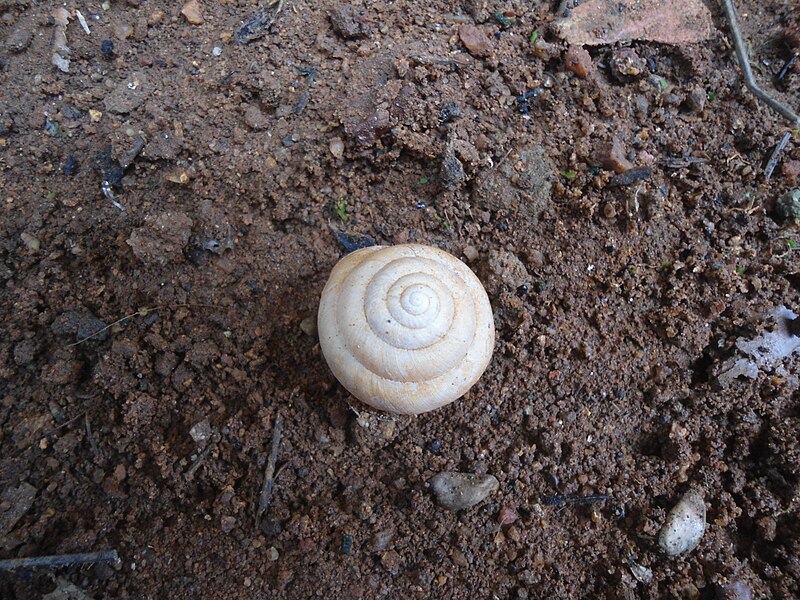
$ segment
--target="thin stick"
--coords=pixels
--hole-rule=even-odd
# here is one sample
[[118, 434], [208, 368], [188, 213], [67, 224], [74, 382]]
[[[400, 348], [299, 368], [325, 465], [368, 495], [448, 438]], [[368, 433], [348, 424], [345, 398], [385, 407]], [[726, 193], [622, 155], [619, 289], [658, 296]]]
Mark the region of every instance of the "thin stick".
[[115, 563], [119, 561], [119, 557], [116, 550], [106, 550], [97, 552], [71, 554], [0, 560], [0, 571], [10, 571], [18, 569], [47, 568], [54, 568], [77, 565], [100, 563]]
[[570, 494], [565, 495], [545, 496], [541, 498], [543, 504], [551, 506], [557, 506], [571, 504], [577, 504], [582, 505], [602, 503], [611, 499], [611, 497], [606, 495], [597, 495], [581, 496]]
[[157, 309], [153, 308], [142, 308], [137, 311], [129, 315], [125, 316], [102, 328], [88, 336], [66, 346], [68, 348], [76, 346], [99, 335], [107, 330], [136, 316], [147, 316], [152, 311]]
[[800, 125], [800, 117], [790, 109], [770, 96], [764, 91], [759, 86], [756, 82], [751, 69], [744, 42], [738, 25], [736, 13], [732, 0], [723, 0], [723, 4], [733, 38], [735, 51], [739, 62], [743, 72], [745, 84], [752, 93], [763, 102], [790, 121], [795, 126]]
[[268, 508], [271, 498], [273, 487], [277, 455], [281, 439], [283, 424], [283, 418], [279, 413], [276, 417], [273, 429], [272, 444], [265, 471], [265, 479], [261, 490], [258, 508], [256, 516], [256, 529], [258, 529], [262, 517]]
[[89, 419], [88, 414], [84, 413], [85, 421], [85, 427], [88, 439], [92, 450], [96, 460], [99, 460], [103, 457], [93, 435]]
[[784, 150], [792, 135], [791, 132], [786, 131], [774, 150], [764, 170], [765, 179], [769, 180], [779, 161], [780, 154]]
[[494, 169], [498, 169], [508, 157], [512, 152], [514, 149], [513, 145], [503, 156], [497, 164], [493, 166]]
[[82, 418], [86, 413], [79, 413], [77, 416], [57, 426], [41, 436], [43, 438], [47, 437], [53, 434], [63, 428], [67, 427], [78, 420]]
[[137, 316], [146, 317], [152, 312], [165, 308], [171, 307], [176, 308], [187, 307], [191, 308], [196, 307], [217, 308], [217, 306], [208, 304], [196, 303], [184, 303], [172, 305], [162, 305], [151, 307], [145, 307], [141, 308], [134, 313], [125, 316], [117, 320], [93, 333], [88, 336], [66, 346], [66, 348], [74, 347], [99, 335], [113, 327]]
[[205, 460], [211, 446], [210, 444], [203, 448], [197, 457], [193, 465], [186, 471], [185, 476], [186, 479], [189, 480], [193, 477], [194, 473], [198, 470]]

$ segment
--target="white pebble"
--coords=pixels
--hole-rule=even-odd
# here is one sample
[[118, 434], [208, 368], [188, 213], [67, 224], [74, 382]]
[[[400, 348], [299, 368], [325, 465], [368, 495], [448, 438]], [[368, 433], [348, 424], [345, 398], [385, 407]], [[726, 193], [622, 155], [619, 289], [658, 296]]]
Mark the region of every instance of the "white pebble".
[[212, 49], [212, 52], [213, 56], [217, 57], [221, 55], [222, 53], [222, 48], [217, 46]]
[[36, 251], [40, 250], [40, 241], [34, 236], [26, 232], [22, 232], [20, 236], [22, 241], [29, 250]]
[[334, 158], [339, 159], [343, 158], [344, 150], [344, 143], [339, 137], [335, 137], [330, 140], [329, 145], [329, 149]]
[[704, 533], [706, 525], [706, 508], [703, 497], [700, 493], [694, 490], [689, 490], [669, 513], [665, 522], [659, 533], [658, 542], [663, 551], [669, 556], [674, 556], [694, 550], [698, 545]]
[[211, 437], [212, 433], [212, 429], [208, 420], [204, 419], [191, 427], [189, 434], [197, 444], [204, 445]]

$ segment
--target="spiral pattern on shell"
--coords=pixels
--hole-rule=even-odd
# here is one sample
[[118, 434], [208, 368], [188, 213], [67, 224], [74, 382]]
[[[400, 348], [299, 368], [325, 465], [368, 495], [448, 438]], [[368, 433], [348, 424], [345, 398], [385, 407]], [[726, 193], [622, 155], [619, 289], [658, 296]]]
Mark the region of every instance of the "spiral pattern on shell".
[[318, 325], [323, 355], [337, 379], [357, 398], [378, 409], [407, 414], [416, 414], [438, 408], [460, 397], [475, 383], [488, 365], [494, 345], [494, 326], [491, 308], [486, 292], [472, 271], [452, 255], [432, 247], [411, 244], [397, 246], [364, 248], [348, 255], [335, 266], [323, 292], [318, 315]]

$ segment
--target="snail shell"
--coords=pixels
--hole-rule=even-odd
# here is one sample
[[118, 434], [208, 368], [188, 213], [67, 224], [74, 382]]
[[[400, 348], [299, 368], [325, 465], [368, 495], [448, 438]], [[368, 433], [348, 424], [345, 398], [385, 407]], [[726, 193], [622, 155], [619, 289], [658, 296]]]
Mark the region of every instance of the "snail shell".
[[476, 275], [454, 256], [433, 247], [411, 244], [386, 247], [376, 246], [361, 249], [348, 255], [336, 264], [323, 291], [318, 314], [319, 339], [323, 355], [336, 378], [358, 399], [377, 409], [404, 414], [417, 414], [441, 407], [459, 398], [479, 379], [489, 363], [494, 345], [494, 321], [488, 297]]

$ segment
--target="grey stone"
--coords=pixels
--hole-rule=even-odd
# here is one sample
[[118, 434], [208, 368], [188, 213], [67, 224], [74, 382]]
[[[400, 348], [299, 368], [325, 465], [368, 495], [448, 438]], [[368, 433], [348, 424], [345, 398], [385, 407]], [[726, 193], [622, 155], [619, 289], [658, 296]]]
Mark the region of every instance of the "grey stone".
[[790, 220], [796, 220], [800, 219], [800, 189], [794, 189], [785, 193], [779, 197], [776, 203], [775, 208], [777, 215], [783, 219]]
[[452, 472], [442, 472], [433, 477], [430, 482], [432, 490], [439, 505], [446, 509], [455, 511], [469, 508], [479, 503], [499, 488], [499, 482], [493, 475], [486, 475], [482, 476], [475, 474]]
[[26, 49], [30, 44], [32, 37], [30, 28], [30, 24], [23, 23], [14, 28], [9, 34], [6, 39], [5, 44], [8, 50], [13, 53], [20, 53]]

